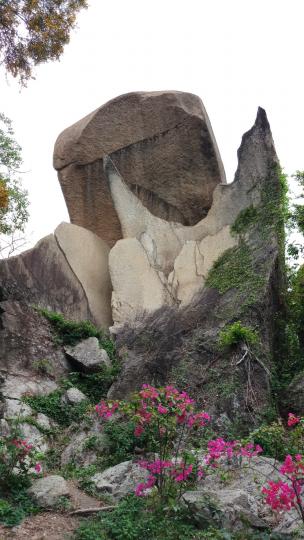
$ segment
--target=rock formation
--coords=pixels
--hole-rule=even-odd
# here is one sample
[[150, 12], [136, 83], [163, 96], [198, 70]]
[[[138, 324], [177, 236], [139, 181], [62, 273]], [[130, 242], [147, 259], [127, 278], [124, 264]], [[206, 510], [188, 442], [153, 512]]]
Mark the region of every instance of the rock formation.
[[[108, 328], [111, 323], [111, 310], [110, 306], [111, 290], [111, 283], [108, 268], [108, 257], [109, 249], [104, 241], [89, 231], [75, 225], [63, 223], [57, 227], [54, 233], [40, 240], [35, 247], [17, 256], [1, 261], [0, 266], [0, 279], [2, 300], [21, 302], [26, 302], [34, 306], [63, 313], [67, 318], [77, 320], [91, 320], [100, 327]], [[1, 306], [6, 312], [6, 304]]]
[[64, 131], [57, 139], [54, 155], [54, 166], [58, 170], [60, 182], [72, 222], [87, 228], [100, 236], [111, 246], [122, 237], [121, 226], [103, 169], [104, 156], [110, 155], [129, 188], [154, 215], [168, 221], [174, 221], [192, 226], [205, 216], [211, 206], [213, 189], [218, 183], [225, 182], [225, 174], [207, 114], [201, 101], [197, 96], [181, 92], [160, 92], [144, 93], [136, 92], [121, 96], [109, 102]]
[[[281, 189], [278, 161], [265, 111], [259, 108], [254, 127], [244, 135], [238, 154], [239, 162], [234, 181], [226, 185], [224, 171], [208, 117], [200, 99], [193, 95], [180, 92], [130, 93], [114, 99], [64, 131], [55, 144], [54, 162], [73, 224], [59, 225], [54, 234], [42, 240], [32, 250], [0, 263], [0, 276], [3, 300], [2, 309], [9, 312], [6, 302], [17, 302], [14, 309], [29, 303], [57, 311], [74, 320], [88, 319], [104, 329], [111, 329], [123, 358], [122, 373], [110, 391], [111, 396], [123, 396], [146, 381], [174, 381], [178, 386], [185, 384], [219, 416], [224, 413], [227, 421], [242, 415], [253, 418], [269, 400], [269, 372], [275, 332], [273, 317], [280, 309], [282, 244]], [[257, 329], [263, 346], [260, 357], [235, 367], [237, 360], [232, 353], [224, 355], [218, 350], [219, 331], [236, 320]], [[223, 392], [210, 378], [210, 366], [217, 370], [217, 381], [227, 383]], [[1, 319], [9, 320], [5, 312]]]

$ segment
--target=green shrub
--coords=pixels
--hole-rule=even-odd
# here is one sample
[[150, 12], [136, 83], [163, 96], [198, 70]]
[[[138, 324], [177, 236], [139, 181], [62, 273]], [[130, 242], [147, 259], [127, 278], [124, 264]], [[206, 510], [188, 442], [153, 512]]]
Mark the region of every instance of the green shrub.
[[73, 346], [82, 340], [91, 337], [95, 337], [99, 340], [100, 346], [106, 350], [111, 360], [115, 358], [115, 343], [101, 331], [94, 326], [90, 321], [84, 321], [78, 322], [65, 319], [61, 313], [52, 312], [45, 309], [39, 309], [39, 311], [51, 324], [55, 330], [57, 342], [63, 345], [69, 345]]
[[120, 420], [119, 422], [113, 421], [109, 422], [104, 425], [104, 433], [106, 434], [108, 441], [108, 445], [105, 457], [105, 466], [112, 466], [124, 461], [134, 458], [134, 453], [135, 447], [144, 447], [146, 437], [143, 435], [140, 437], [135, 437], [134, 433], [135, 423], [131, 421], [123, 422]]
[[67, 378], [62, 381], [62, 386], [65, 388], [75, 387], [84, 393], [92, 404], [96, 404], [101, 398], [106, 397], [108, 390], [116, 378], [120, 370], [120, 366], [115, 360], [111, 367], [103, 366], [100, 369], [97, 373], [90, 374], [86, 374], [78, 372], [73, 372], [69, 374]]
[[46, 359], [42, 359], [40, 360], [35, 360], [32, 362], [32, 366], [35, 371], [43, 375], [52, 375], [53, 373], [53, 367], [50, 361]]
[[63, 390], [59, 389], [47, 395], [24, 396], [23, 400], [37, 413], [42, 413], [53, 419], [61, 426], [67, 426], [74, 422], [79, 422], [84, 419], [89, 409], [89, 401], [84, 401], [78, 404], [72, 405], [65, 404], [61, 401], [63, 393]]
[[235, 221], [231, 227], [232, 234], [240, 234], [244, 233], [248, 231], [250, 227], [257, 223], [258, 217], [258, 212], [257, 208], [256, 208], [251, 205], [240, 212]]
[[258, 333], [254, 330], [249, 327], [243, 326], [240, 321], [234, 323], [225, 327], [219, 334], [219, 344], [221, 348], [225, 348], [234, 346], [243, 343], [247, 345], [253, 345], [257, 344], [258, 340]]
[[101, 513], [94, 518], [84, 521], [75, 534], [75, 540], [141, 540], [146, 537], [150, 540], [165, 540], [212, 539], [219, 539], [230, 538], [221, 535], [220, 531], [198, 531], [193, 525], [188, 522], [187, 517], [182, 511], [178, 511], [170, 516], [160, 509], [150, 509], [145, 499], [130, 495], [125, 499], [110, 513]]
[[304, 453], [304, 447], [303, 428], [299, 425], [292, 429], [286, 429], [281, 422], [274, 422], [269, 425], [264, 424], [249, 434], [248, 440], [260, 445], [263, 449], [263, 455], [274, 458], [279, 460], [283, 460], [287, 454], [294, 455]]
[[40, 511], [40, 509], [27, 494], [26, 490], [19, 486], [16, 490], [10, 493], [10, 495], [0, 499], [0, 523], [8, 527], [12, 527], [16, 526], [20, 524], [24, 518], [32, 514]]

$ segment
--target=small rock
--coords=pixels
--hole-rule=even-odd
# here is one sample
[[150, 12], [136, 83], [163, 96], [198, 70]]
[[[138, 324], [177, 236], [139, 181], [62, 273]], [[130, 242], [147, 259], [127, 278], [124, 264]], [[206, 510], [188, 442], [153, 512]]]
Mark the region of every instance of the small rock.
[[87, 400], [87, 398], [79, 389], [72, 387], [67, 390], [62, 397], [62, 402], [67, 404], [74, 405], [81, 403], [83, 401]]
[[98, 371], [102, 365], [110, 366], [111, 365], [109, 357], [107, 353], [104, 349], [100, 348], [98, 339], [95, 337], [91, 337], [82, 341], [75, 346], [74, 347], [68, 346], [65, 347], [65, 351], [68, 357], [74, 361], [78, 366], [80, 370], [85, 372], [90, 373]]
[[69, 490], [68, 485], [64, 478], [58, 475], [52, 475], [36, 480], [29, 489], [28, 492], [35, 500], [39, 506], [46, 508], [56, 506], [60, 502], [60, 498], [64, 496], [69, 498]]
[[28, 423], [20, 423], [19, 425], [22, 436], [25, 440], [31, 444], [38, 450], [42, 452], [46, 452], [48, 449], [48, 445], [43, 435], [36, 426], [33, 425]]
[[107, 469], [101, 473], [95, 474], [91, 479], [98, 491], [102, 493], [106, 493], [112, 495], [114, 499], [118, 500], [129, 494], [134, 492], [138, 484], [147, 480], [149, 473], [131, 461], [126, 461]]
[[5, 399], [5, 407], [4, 418], [16, 418], [14, 417], [22, 418], [30, 416], [34, 413], [33, 412], [30, 406], [17, 399]]
[[[106, 435], [102, 433], [90, 432], [89, 433], [81, 432], [75, 435], [67, 446], [66, 446], [61, 455], [61, 465], [64, 466], [71, 462], [81, 466], [86, 467], [96, 462], [97, 458], [108, 445], [108, 440]], [[96, 448], [91, 446], [87, 447], [87, 444], [92, 441], [92, 437], [97, 437]]]
[[38, 413], [36, 419], [37, 424], [43, 429], [46, 430], [51, 430], [55, 425], [55, 423], [50, 420], [46, 415], [42, 413]]
[[10, 434], [10, 427], [7, 421], [8, 420], [2, 419], [0, 421], [0, 436], [5, 437], [9, 436]]

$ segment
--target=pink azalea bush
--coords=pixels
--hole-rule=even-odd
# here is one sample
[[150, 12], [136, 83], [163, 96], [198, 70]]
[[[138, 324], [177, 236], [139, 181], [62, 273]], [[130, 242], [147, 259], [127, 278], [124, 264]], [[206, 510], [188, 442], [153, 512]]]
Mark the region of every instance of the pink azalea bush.
[[29, 477], [31, 473], [40, 474], [42, 468], [39, 460], [42, 456], [33, 445], [26, 440], [13, 434], [12, 436], [0, 437], [0, 491], [5, 492], [9, 490], [18, 481]]
[[[262, 492], [265, 498], [265, 502], [275, 511], [289, 511], [293, 508], [295, 508], [304, 523], [303, 497], [304, 487], [304, 457], [301, 453], [294, 456], [288, 454], [283, 463], [278, 470], [282, 477], [282, 478], [277, 481], [269, 481], [267, 486], [262, 487]], [[287, 423], [288, 427], [292, 428], [299, 424], [303, 425], [303, 418], [295, 416], [293, 413], [289, 413]], [[303, 433], [301, 430], [300, 434], [303, 438]]]
[[134, 436], [139, 437], [143, 434], [148, 435], [147, 439], [153, 442], [155, 453], [154, 460], [141, 460], [137, 464], [148, 472], [147, 480], [139, 484], [136, 489], [136, 495], [140, 496], [148, 494], [151, 488], [156, 488], [162, 500], [168, 500], [180, 495], [193, 484], [202, 479], [207, 472], [219, 466], [219, 462], [236, 460], [240, 461], [244, 457], [250, 458], [258, 454], [262, 451], [261, 447], [250, 443], [242, 447], [239, 441], [226, 442], [222, 439], [218, 439], [209, 441], [207, 454], [199, 457], [197, 452], [193, 451], [190, 446], [192, 433], [201, 434], [211, 421], [208, 413], [204, 411], [197, 411], [194, 400], [185, 392], [181, 392], [170, 385], [158, 389], [145, 383], [139, 392], [135, 393], [128, 402], [122, 401], [101, 401], [96, 407], [96, 411], [100, 418], [107, 421], [116, 411], [135, 422]]

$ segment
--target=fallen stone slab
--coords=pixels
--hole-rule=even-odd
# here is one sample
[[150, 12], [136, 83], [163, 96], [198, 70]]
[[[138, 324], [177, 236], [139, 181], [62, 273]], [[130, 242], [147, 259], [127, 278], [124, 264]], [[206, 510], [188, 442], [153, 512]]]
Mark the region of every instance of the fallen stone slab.
[[108, 368], [111, 364], [109, 357], [106, 351], [100, 347], [98, 339], [95, 337], [91, 337], [82, 341], [74, 346], [66, 346], [65, 351], [69, 359], [73, 361], [78, 366], [79, 370], [88, 373], [93, 373], [99, 371], [102, 366], [107, 366]]

